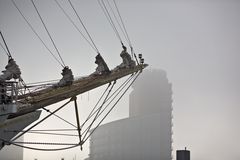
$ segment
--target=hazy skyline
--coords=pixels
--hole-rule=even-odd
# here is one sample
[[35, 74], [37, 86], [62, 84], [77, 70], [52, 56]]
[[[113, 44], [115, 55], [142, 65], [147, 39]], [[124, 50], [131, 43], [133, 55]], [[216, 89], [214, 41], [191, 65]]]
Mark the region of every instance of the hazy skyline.
[[[124, 0], [117, 0], [118, 4], [134, 47], [137, 53], [143, 53], [146, 63], [150, 64], [150, 68], [158, 68], [166, 71], [173, 88], [174, 142], [174, 150], [183, 149], [186, 145], [191, 152], [191, 158], [195, 160], [239, 160], [240, 156], [238, 149], [240, 128], [238, 124], [239, 119], [240, 75], [239, 71], [240, 49], [240, 1], [234, 0], [204, 0], [200, 1], [188, 0], [150, 0], [134, 0], [130, 1]], [[22, 70], [22, 76], [26, 82], [35, 82], [61, 78], [61, 68], [43, 46], [32, 32], [9, 0], [0, 0], [0, 28], [4, 34], [13, 56]], [[82, 76], [93, 72], [96, 66], [94, 62], [95, 53], [82, 38], [57, 7], [54, 1], [45, 0], [35, 1], [59, 49], [66, 64], [70, 66], [75, 76]], [[112, 68], [121, 63], [120, 53], [121, 47], [114, 33], [95, 0], [85, 1], [72, 0], [76, 7], [110, 68]], [[64, 159], [71, 159], [76, 153], [78, 157], [86, 157], [88, 149], [86, 144], [83, 153], [76, 149], [60, 153], [56, 152], [48, 153], [24, 150], [24, 160], [45, 159], [50, 156], [56, 160], [66, 155]], [[15, 0], [21, 9], [48, 45], [53, 48], [29, 0]], [[89, 110], [89, 106], [93, 105], [96, 101], [95, 97], [100, 95], [101, 88], [91, 92], [89, 102], [86, 94], [78, 98], [80, 109], [83, 114]], [[128, 116], [128, 96], [127, 94], [107, 121]], [[7, 62], [7, 56], [0, 52], [0, 70], [3, 70]], [[59, 1], [66, 7], [68, 12], [77, 20], [65, 0]], [[47, 122], [46, 126], [50, 127], [54, 124], [54, 120]], [[63, 113], [71, 118], [71, 111]]]

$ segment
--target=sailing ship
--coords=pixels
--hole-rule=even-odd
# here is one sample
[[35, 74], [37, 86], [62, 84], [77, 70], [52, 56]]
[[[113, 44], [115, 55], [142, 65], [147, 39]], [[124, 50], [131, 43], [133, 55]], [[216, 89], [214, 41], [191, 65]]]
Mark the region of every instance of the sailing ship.
[[[92, 39], [87, 29], [76, 10], [71, 0], [68, 0], [69, 3], [82, 25], [89, 38], [84, 37], [90, 45], [97, 53], [95, 62], [97, 66], [95, 71], [87, 76], [79, 78], [74, 78], [73, 74], [70, 68], [65, 65], [57, 48], [46, 26], [36, 5], [33, 0], [31, 1], [54, 47], [59, 58], [52, 53], [48, 48], [23, 14], [14, 0], [11, 1], [34, 33], [49, 51], [52, 55], [62, 66], [62, 77], [59, 81], [52, 83], [43, 83], [35, 85], [29, 85], [24, 82], [21, 76], [21, 71], [15, 60], [10, 52], [2, 32], [1, 35], [4, 45], [0, 44], [8, 57], [8, 63], [0, 76], [0, 150], [6, 145], [15, 145], [21, 147], [38, 150], [49, 151], [49, 149], [30, 147], [17, 143], [16, 140], [51, 116], [55, 114], [69, 103], [74, 102], [76, 119], [76, 131], [78, 132], [79, 140], [76, 144], [66, 145], [67, 147], [52, 149], [53, 150], [60, 150], [67, 149], [83, 145], [93, 132], [102, 122], [115, 106], [139, 75], [141, 74], [142, 70], [148, 66], [144, 61], [141, 54], [139, 54], [138, 60], [132, 46], [115, 0], [112, 1], [112, 5], [116, 7], [116, 12], [114, 12], [109, 1], [100, 0], [98, 1], [111, 25], [112, 25], [116, 35], [119, 39], [123, 49], [120, 55], [122, 59], [122, 63], [111, 70], [108, 67]], [[85, 133], [81, 132], [83, 129], [83, 124], [81, 125], [79, 121], [79, 116], [76, 98], [81, 94], [107, 84], [109, 84], [103, 95], [105, 94], [105, 98], [98, 108], [94, 107], [87, 120], [91, 121]], [[127, 48], [123, 43], [112, 18], [118, 15], [120, 20], [121, 25], [118, 23], [130, 45], [131, 55], [127, 52]], [[118, 99], [105, 114], [95, 127], [92, 126], [107, 107], [103, 108], [107, 101], [111, 101], [114, 97]], [[127, 76], [129, 76], [125, 82], [110, 96], [111, 91], [117, 80]], [[46, 107], [64, 100], [69, 100], [53, 111], [46, 109]], [[79, 30], [70, 17], [64, 10], [64, 9], [57, 0], [55, 0], [56, 4], [60, 7], [66, 16], [75, 27]], [[40, 120], [39, 120], [42, 110], [48, 110], [50, 114]], [[36, 121], [35, 125], [31, 125]], [[24, 130], [27, 126], [28, 130]], [[52, 145], [57, 145], [56, 143]]]

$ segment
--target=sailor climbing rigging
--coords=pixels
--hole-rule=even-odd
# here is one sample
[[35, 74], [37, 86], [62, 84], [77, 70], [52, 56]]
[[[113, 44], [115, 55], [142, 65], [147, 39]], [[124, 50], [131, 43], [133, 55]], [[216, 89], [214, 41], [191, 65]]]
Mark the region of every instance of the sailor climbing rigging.
[[94, 58], [96, 58], [95, 63], [96, 64], [98, 65], [95, 72], [92, 74], [96, 74], [100, 75], [105, 74], [109, 74], [110, 72], [110, 71], [106, 63], [100, 54], [99, 54]]
[[123, 50], [120, 54], [121, 57], [123, 61], [120, 65], [119, 67], [122, 68], [128, 68], [136, 66], [134, 59], [133, 61], [130, 55], [127, 51], [127, 49], [123, 44], [122, 46]]

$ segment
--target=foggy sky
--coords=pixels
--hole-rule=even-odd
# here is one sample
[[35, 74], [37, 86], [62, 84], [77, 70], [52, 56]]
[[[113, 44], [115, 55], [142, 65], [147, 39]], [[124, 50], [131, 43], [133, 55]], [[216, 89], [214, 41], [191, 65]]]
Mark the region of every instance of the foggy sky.
[[[173, 112], [174, 150], [182, 149], [186, 146], [192, 151], [191, 156], [193, 160], [239, 160], [240, 156], [239, 149], [240, 140], [238, 135], [240, 134], [239, 120], [240, 75], [239, 71], [240, 49], [240, 1], [234, 0], [204, 0], [200, 1], [188, 0], [134, 0], [130, 1], [118, 0], [118, 4], [134, 47], [137, 53], [143, 53], [146, 63], [150, 64], [150, 68], [159, 68], [165, 70], [173, 87]], [[0, 28], [5, 36], [13, 56], [21, 68], [25, 82], [34, 82], [60, 78], [61, 68], [34, 35], [20, 16], [9, 0], [0, 0]], [[66, 64], [70, 66], [75, 76], [82, 76], [90, 73], [95, 69], [94, 58], [96, 54], [81, 37], [52, 1], [46, 0], [38, 0], [36, 3], [64, 59]], [[121, 47], [109, 24], [103, 15], [96, 1], [73, 1], [82, 17], [107, 63], [111, 69], [122, 61], [119, 56]], [[52, 46], [29, 0], [16, 0], [22, 10], [49, 46]], [[86, 144], [84, 151], [80, 153], [78, 149], [59, 153], [44, 153], [25, 150], [25, 160], [31, 160], [36, 157], [44, 159], [50, 155], [55, 160], [60, 159], [64, 154], [66, 159], [72, 159], [75, 153], [79, 157], [86, 157], [88, 148]], [[107, 121], [126, 117], [128, 113], [128, 94]], [[90, 102], [85, 94], [79, 101], [82, 113], [87, 112], [101, 89], [90, 93]], [[0, 67], [2, 71], [7, 62], [7, 56], [0, 52]], [[65, 1], [60, 1], [67, 8], [69, 13], [77, 20]], [[46, 126], [54, 126], [54, 120], [47, 122]], [[71, 111], [64, 113], [71, 118]]]

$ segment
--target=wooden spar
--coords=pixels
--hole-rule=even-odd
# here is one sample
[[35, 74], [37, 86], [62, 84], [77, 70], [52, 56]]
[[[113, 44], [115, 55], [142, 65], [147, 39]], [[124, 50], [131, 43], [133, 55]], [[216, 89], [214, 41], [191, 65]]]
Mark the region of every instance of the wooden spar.
[[96, 88], [128, 75], [135, 73], [142, 70], [149, 65], [145, 64], [141, 64], [134, 67], [118, 69], [113, 71], [109, 74], [105, 75], [91, 75], [74, 81], [72, 85], [68, 86], [54, 88], [54, 87], [44, 89], [35, 93], [31, 93], [28, 98], [20, 99], [17, 101], [20, 103], [26, 104], [30, 104], [30, 106], [24, 107], [23, 106], [18, 108], [18, 113], [14, 116], [14, 115], [10, 117], [13, 117], [34, 111], [36, 110], [44, 107], [61, 101], [78, 95]]

